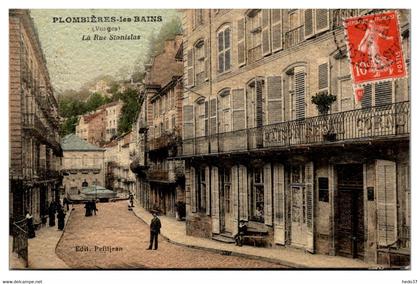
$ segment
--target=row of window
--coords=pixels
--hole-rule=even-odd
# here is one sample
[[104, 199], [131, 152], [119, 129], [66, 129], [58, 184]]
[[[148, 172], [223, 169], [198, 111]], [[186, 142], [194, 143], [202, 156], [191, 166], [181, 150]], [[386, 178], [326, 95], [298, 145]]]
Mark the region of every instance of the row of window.
[[[237, 41], [233, 44], [232, 30], [233, 24], [224, 24], [216, 30], [217, 60], [217, 73], [222, 74], [230, 70], [233, 66], [232, 57], [232, 46], [236, 46], [237, 50], [237, 66], [240, 67], [257, 61], [273, 53], [283, 49], [285, 43], [289, 47], [297, 44], [302, 41], [330, 29], [330, 11], [325, 9], [320, 9], [292, 10], [288, 12], [288, 31], [284, 34], [283, 21], [284, 12], [279, 9], [260, 9], [258, 10], [250, 10], [245, 17], [236, 21]], [[186, 67], [187, 85], [190, 86], [198, 85], [206, 81], [209, 76], [209, 68], [210, 46], [207, 39], [199, 39], [187, 52], [186, 60], [187, 62]]]
[[[198, 102], [193, 105], [184, 105], [184, 139], [209, 135], [272, 124], [290, 120], [302, 119], [307, 116], [307, 104], [305, 100], [307, 93], [305, 70], [297, 67], [294, 74], [285, 78], [278, 76], [263, 78], [257, 78], [249, 83], [245, 89], [223, 90], [218, 97], [205, 101]], [[364, 86], [365, 94], [361, 103], [361, 108], [384, 105], [391, 103], [395, 100], [395, 87], [393, 82], [388, 81]], [[353, 94], [350, 77], [337, 83], [344, 87], [338, 101], [333, 104], [333, 110], [345, 111], [354, 109]]]
[[151, 128], [151, 137], [153, 138], [157, 138], [167, 131], [174, 131], [174, 130], [176, 127], [176, 116], [174, 115], [172, 115], [171, 119], [167, 118], [166, 117], [165, 121], [155, 125], [153, 126], [155, 127]]
[[153, 117], [156, 118], [160, 115], [164, 114], [165, 112], [175, 108], [175, 104], [176, 96], [174, 89], [170, 89], [167, 93], [157, 98], [152, 103]]

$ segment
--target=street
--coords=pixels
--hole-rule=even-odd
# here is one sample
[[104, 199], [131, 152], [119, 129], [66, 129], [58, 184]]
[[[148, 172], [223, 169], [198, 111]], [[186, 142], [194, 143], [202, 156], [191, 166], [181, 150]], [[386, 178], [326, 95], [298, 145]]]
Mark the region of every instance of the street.
[[99, 203], [97, 216], [85, 217], [83, 205], [75, 205], [64, 234], [56, 249], [57, 255], [68, 265], [72, 268], [91, 269], [161, 269], [192, 268], [205, 269], [209, 268], [218, 269], [264, 268], [279, 269], [286, 267], [273, 263], [234, 256], [222, 255], [217, 253], [171, 244], [159, 235], [159, 250], [146, 250], [149, 244], [149, 227], [131, 212], [127, 210], [127, 202], [116, 202], [114, 203]]

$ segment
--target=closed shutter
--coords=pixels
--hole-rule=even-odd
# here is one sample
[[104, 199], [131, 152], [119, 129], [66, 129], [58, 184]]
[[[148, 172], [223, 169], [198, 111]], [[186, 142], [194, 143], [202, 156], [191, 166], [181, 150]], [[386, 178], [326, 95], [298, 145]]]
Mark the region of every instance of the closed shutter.
[[216, 167], [212, 167], [211, 172], [211, 205], [212, 211], [211, 209], [212, 221], [212, 232], [215, 234], [219, 234], [220, 232], [219, 201], [219, 177], [218, 168]]
[[230, 52], [231, 43], [230, 36], [231, 38], [230, 28], [227, 28], [224, 32], [224, 49], [225, 47], [224, 56], [225, 56], [224, 61], [224, 71], [226, 71], [230, 69], [231, 55], [231, 50]]
[[313, 9], [305, 9], [304, 12], [304, 35], [305, 39], [312, 37], [314, 34], [314, 24]]
[[314, 169], [313, 162], [309, 162], [305, 164], [305, 180], [306, 210], [306, 214], [307, 236], [307, 247], [306, 247], [309, 252], [314, 253], [314, 225], [313, 223], [315, 219], [313, 215], [314, 211], [314, 173]]
[[363, 97], [361, 103], [363, 108], [371, 107], [372, 105], [372, 85], [373, 84], [363, 85], [364, 91]]
[[241, 18], [237, 23], [238, 41], [237, 39], [238, 55], [238, 66], [241, 66], [245, 64], [246, 62], [246, 52], [245, 37], [246, 39], [245, 32], [245, 18]]
[[330, 83], [329, 76], [329, 63], [328, 59], [318, 65], [318, 91], [329, 91], [329, 81]]
[[390, 81], [385, 82], [376, 83], [375, 86], [375, 106], [379, 106], [389, 104], [393, 103], [392, 102], [392, 95], [393, 91], [392, 84], [394, 84]]
[[232, 183], [231, 192], [231, 199], [233, 204], [232, 209], [233, 207], [233, 230], [232, 234], [235, 235], [238, 233], [238, 213], [239, 207], [238, 192], [239, 188], [238, 183], [238, 175], [239, 169], [238, 171], [238, 166], [233, 166], [231, 169], [231, 179]]
[[209, 103], [210, 102], [206, 101], [204, 103], [203, 122], [204, 120], [204, 132], [203, 136], [208, 136], [209, 134]]
[[185, 105], [183, 108], [183, 139], [189, 139], [194, 137], [194, 115], [193, 106], [191, 105]]
[[193, 213], [197, 212], [197, 190], [196, 175], [196, 171], [194, 167], [191, 167], [190, 174], [190, 179], [191, 183], [190, 187], [191, 191], [191, 212]]
[[271, 53], [270, 31], [270, 10], [268, 9], [262, 9], [262, 50], [263, 56], [267, 55]]
[[210, 74], [209, 62], [210, 52], [209, 40], [205, 40], [204, 43], [204, 79], [206, 82], [209, 78]]
[[277, 244], [285, 245], [285, 197], [284, 174], [284, 165], [277, 163], [273, 165], [273, 189], [274, 225], [274, 242]]
[[209, 112], [210, 120], [210, 135], [218, 134], [217, 133], [217, 116], [216, 118], [217, 112], [217, 100], [216, 98], [210, 100], [210, 114]]
[[187, 86], [192, 87], [190, 86], [194, 86], [194, 76], [195, 78], [194, 69], [194, 62], [193, 49], [189, 49], [187, 52]]
[[325, 31], [329, 29], [329, 10], [327, 9], [316, 9], [316, 32], [319, 33]]
[[271, 12], [271, 35], [272, 51], [274, 52], [282, 49], [283, 48], [282, 27], [282, 10], [280, 9], [272, 9]]
[[264, 165], [264, 223], [271, 226], [272, 224], [272, 183], [271, 164], [269, 163]]
[[244, 95], [245, 95], [244, 89], [234, 89], [236, 90], [232, 90], [232, 111], [233, 131], [234, 131], [246, 128], [245, 105], [245, 99]]
[[256, 98], [256, 126], [259, 127], [263, 125], [263, 86], [262, 81], [258, 80], [255, 80]]
[[397, 240], [397, 203], [396, 180], [396, 165], [394, 161], [376, 160], [376, 180], [377, 202], [377, 226], [378, 246], [387, 246], [394, 245]]
[[239, 172], [238, 182], [239, 184], [239, 201], [240, 217], [239, 215], [240, 220], [248, 220], [248, 194], [247, 187], [248, 183], [247, 178], [247, 170], [246, 166], [240, 165], [238, 170]]
[[205, 190], [206, 202], [206, 214], [209, 215], [211, 214], [211, 193], [210, 168], [211, 167], [207, 166], [205, 168], [205, 180], [206, 186]]
[[225, 70], [224, 65], [224, 51], [223, 53], [224, 47], [224, 32], [222, 31], [220, 31], [217, 36], [218, 52], [218, 73], [222, 73]]
[[279, 122], [283, 121], [283, 105], [282, 82], [282, 77], [280, 76], [267, 77], [267, 111], [266, 120], [267, 124], [279, 123]]
[[301, 67], [297, 67], [294, 71], [295, 71], [294, 76], [295, 89], [296, 119], [301, 119], [305, 118], [305, 99], [306, 85], [306, 81], [305, 68]]

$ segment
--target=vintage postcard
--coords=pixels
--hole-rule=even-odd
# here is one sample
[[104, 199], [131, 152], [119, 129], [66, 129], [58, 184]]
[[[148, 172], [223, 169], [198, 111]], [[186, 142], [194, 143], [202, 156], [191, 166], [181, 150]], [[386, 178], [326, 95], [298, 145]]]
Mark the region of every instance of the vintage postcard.
[[9, 270], [43, 269], [241, 269], [300, 270], [319, 269], [411, 269], [411, 221], [410, 156], [411, 114], [410, 73], [411, 11], [406, 9], [249, 9], [9, 9]]

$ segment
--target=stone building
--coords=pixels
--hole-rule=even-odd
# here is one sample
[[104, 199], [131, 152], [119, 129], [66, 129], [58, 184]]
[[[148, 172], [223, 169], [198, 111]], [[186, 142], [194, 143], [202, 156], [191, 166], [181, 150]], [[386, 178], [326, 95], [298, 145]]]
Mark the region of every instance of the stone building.
[[59, 135], [59, 129], [58, 104], [53, 92], [47, 67], [35, 26], [28, 10], [12, 10], [9, 13], [9, 126], [10, 158], [9, 171], [10, 186], [9, 190], [10, 210], [10, 217], [12, 221], [22, 218], [26, 209], [33, 215], [35, 223], [40, 223], [42, 216], [46, 215], [49, 202], [59, 198], [59, 188], [62, 178], [59, 172], [62, 154]]
[[[290, 9], [208, 10], [201, 9], [184, 11], [184, 83], [186, 87], [183, 99], [183, 145], [178, 157], [185, 161], [187, 213], [187, 234], [228, 241], [237, 233], [239, 220], [246, 220], [262, 245], [298, 248], [313, 253], [358, 258], [370, 262], [406, 265], [410, 257], [410, 165], [409, 161], [410, 117], [409, 79], [369, 84], [364, 87], [364, 97], [360, 104], [354, 103], [351, 77], [343, 27], [343, 18], [379, 11], [363, 10]], [[328, 115], [320, 115], [311, 100], [312, 95], [324, 91], [336, 95], [337, 99]], [[402, 40], [406, 62], [410, 64], [409, 12], [405, 10], [399, 10]]]
[[[170, 159], [177, 155], [178, 147], [181, 138], [182, 116], [182, 76], [183, 72], [182, 53], [182, 36], [177, 36], [172, 40], [166, 40], [163, 52], [154, 57], [151, 63], [146, 66], [146, 74], [144, 82], [144, 87], [141, 92], [141, 107], [137, 123], [137, 128], [141, 133], [137, 141], [142, 143], [139, 147], [139, 154], [133, 166], [138, 178], [138, 192], [137, 197], [142, 205], [147, 209], [153, 209], [169, 216], [176, 216], [176, 203], [181, 202], [185, 203], [183, 161]], [[143, 165], [140, 161], [139, 155], [142, 156]]]
[[105, 141], [110, 141], [112, 138], [117, 136], [118, 130], [118, 126], [119, 118], [121, 113], [122, 105], [123, 105], [122, 101], [116, 101], [102, 106], [101, 109], [105, 110]]
[[106, 136], [106, 124], [105, 126], [106, 113], [104, 109], [100, 108], [92, 113], [80, 116], [79, 122], [76, 126], [76, 135], [89, 143], [94, 145], [101, 146], [105, 142]]
[[134, 147], [132, 133], [129, 132], [104, 145], [105, 152], [106, 178], [106, 187], [120, 193], [128, 195], [130, 192], [135, 193], [135, 185], [136, 179], [134, 173], [130, 171], [131, 156], [133, 156]]
[[104, 156], [105, 149], [96, 146], [87, 142], [74, 134], [69, 134], [62, 139], [63, 156], [62, 171], [64, 176], [63, 181], [63, 185], [65, 190], [65, 194], [71, 198], [77, 195], [81, 192], [82, 188], [95, 185], [101, 186], [105, 186], [105, 179]]

